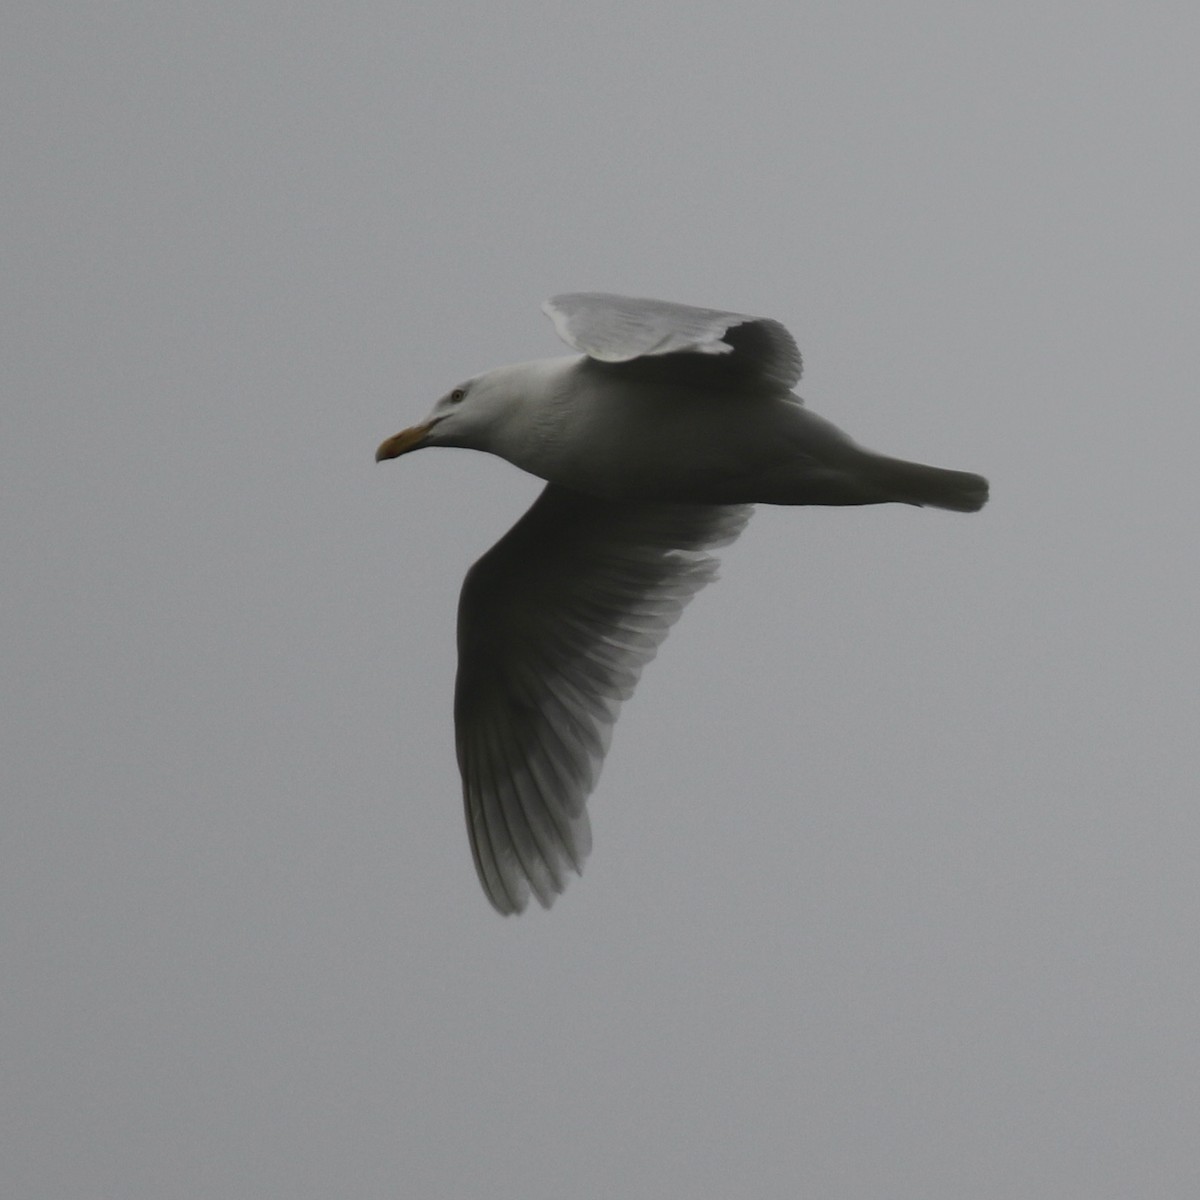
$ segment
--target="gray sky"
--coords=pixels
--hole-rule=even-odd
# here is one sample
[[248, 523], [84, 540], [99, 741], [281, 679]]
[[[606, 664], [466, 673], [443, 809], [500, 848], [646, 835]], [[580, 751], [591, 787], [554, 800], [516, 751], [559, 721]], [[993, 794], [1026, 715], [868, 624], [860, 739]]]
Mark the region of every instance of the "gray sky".
[[[1181, 3], [611, 3], [53, 4], [9, 6], [0, 43], [5, 142], [3, 467], [4, 653], [0, 1193], [25, 1200], [222, 1196], [508, 1198], [759, 1196], [917, 1200], [1180, 1197], [1200, 1192], [1197, 444], [1197, 8]], [[375, 467], [372, 451], [462, 377], [498, 363], [560, 352], [539, 301], [578, 288], [614, 290], [775, 316], [798, 337], [809, 404], [875, 449], [990, 476], [992, 504], [975, 518], [912, 509], [760, 510], [626, 705], [592, 809], [594, 856], [552, 912], [498, 919], [475, 883], [451, 742], [454, 610], [464, 569], [522, 513], [539, 486], [497, 459], [442, 450]]]

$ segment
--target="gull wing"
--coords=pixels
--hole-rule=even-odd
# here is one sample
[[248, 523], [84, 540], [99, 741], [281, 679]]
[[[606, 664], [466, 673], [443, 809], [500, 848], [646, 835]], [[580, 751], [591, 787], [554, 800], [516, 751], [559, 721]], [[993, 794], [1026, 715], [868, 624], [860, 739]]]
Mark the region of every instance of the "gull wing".
[[585, 802], [596, 782], [620, 704], [631, 695], [641, 671], [693, 595], [717, 574], [717, 562], [707, 551], [733, 541], [747, 522], [752, 507], [633, 503], [602, 500], [550, 484], [516, 525], [468, 571], [458, 611], [458, 668], [455, 697], [456, 740], [470, 840], [480, 881], [494, 908], [505, 914], [523, 911], [531, 892], [545, 908], [564, 890], [569, 869], [579, 873], [591, 846]]
[[709, 381], [714, 385], [749, 382], [788, 391], [801, 379], [801, 355], [788, 329], [775, 320], [649, 299], [625, 297], [606, 293], [577, 293], [555, 296], [542, 306], [566, 344], [602, 364], [629, 364], [628, 370], [663, 377], [677, 374], [692, 383]]

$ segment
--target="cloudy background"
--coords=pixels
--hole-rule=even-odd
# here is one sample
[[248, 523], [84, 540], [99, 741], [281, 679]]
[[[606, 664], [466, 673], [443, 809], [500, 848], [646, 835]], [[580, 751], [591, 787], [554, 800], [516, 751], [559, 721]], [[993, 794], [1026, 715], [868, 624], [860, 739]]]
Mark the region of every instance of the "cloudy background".
[[[138, 3], [11, 4], [0, 39], [3, 123], [3, 861], [0, 865], [2, 1194], [23, 1200], [222, 1196], [508, 1198], [758, 1196], [917, 1199], [1184, 1197], [1200, 1192], [1200, 934], [1197, 568], [1198, 14], [1192, 3], [749, 2]], [[526, 508], [539, 486], [499, 460], [442, 450], [375, 467], [373, 449], [466, 374], [560, 349], [537, 304], [556, 290], [609, 289], [776, 316], [798, 337], [809, 404], [876, 449], [989, 475], [993, 502], [973, 518], [913, 509], [761, 510], [666, 644], [624, 712], [593, 804], [594, 856], [552, 912], [499, 919], [476, 885], [460, 809], [451, 727], [455, 603], [463, 572]]]

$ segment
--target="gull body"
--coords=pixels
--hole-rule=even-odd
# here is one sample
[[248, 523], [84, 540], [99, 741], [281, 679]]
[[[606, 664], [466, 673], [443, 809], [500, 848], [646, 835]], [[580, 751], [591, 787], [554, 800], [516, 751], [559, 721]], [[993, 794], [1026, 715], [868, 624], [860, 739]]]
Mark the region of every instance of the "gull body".
[[468, 572], [459, 605], [459, 666], [455, 700], [456, 739], [472, 848], [479, 877], [492, 904], [502, 913], [520, 912], [532, 894], [547, 908], [588, 854], [591, 836], [584, 804], [595, 783], [617, 711], [683, 607], [717, 571], [710, 551], [738, 536], [754, 505], [859, 505], [895, 502], [974, 512], [987, 501], [987, 482], [978, 475], [917, 464], [868, 451], [804, 405], [792, 390], [801, 373], [800, 353], [784, 327], [767, 318], [587, 292], [557, 297], [543, 306], [563, 338], [581, 354], [501, 366], [471, 378], [441, 397], [426, 420], [384, 441], [375, 457], [387, 460], [426, 446], [464, 447], [496, 454], [548, 483], [531, 510]]
[[[458, 447], [487, 451], [548, 482], [610, 499], [712, 504], [847, 505], [899, 502], [974, 511], [987, 495], [980, 477], [907, 462], [866, 450], [779, 384], [736, 388], [722, 380], [709, 387], [628, 372], [580, 355], [542, 359], [494, 368], [463, 383], [440, 400], [424, 424], [397, 436], [406, 440], [419, 430], [419, 441], [403, 445], [399, 453], [422, 446]], [[379, 458], [390, 457], [395, 445], [391, 438], [379, 448]]]

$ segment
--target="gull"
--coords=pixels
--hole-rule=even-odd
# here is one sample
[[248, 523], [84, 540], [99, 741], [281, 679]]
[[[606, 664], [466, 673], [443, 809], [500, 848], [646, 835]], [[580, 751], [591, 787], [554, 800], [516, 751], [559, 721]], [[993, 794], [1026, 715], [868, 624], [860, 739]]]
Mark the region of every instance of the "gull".
[[467, 825], [477, 874], [490, 903], [503, 915], [523, 912], [531, 895], [548, 909], [590, 852], [591, 834], [585, 804], [594, 787], [618, 711], [684, 606], [717, 573], [713, 551], [739, 536], [755, 505], [862, 505], [892, 502], [970, 512], [984, 506], [989, 484], [978, 475], [917, 464], [871, 452], [807, 408], [792, 390], [801, 377], [801, 355], [790, 333], [775, 319], [597, 292], [558, 295], [542, 305], [559, 335], [576, 354], [498, 367], [460, 383], [440, 399], [424, 421], [382, 442], [377, 462], [433, 445], [488, 451], [547, 482], [531, 509], [467, 572], [459, 600], [454, 718]]

